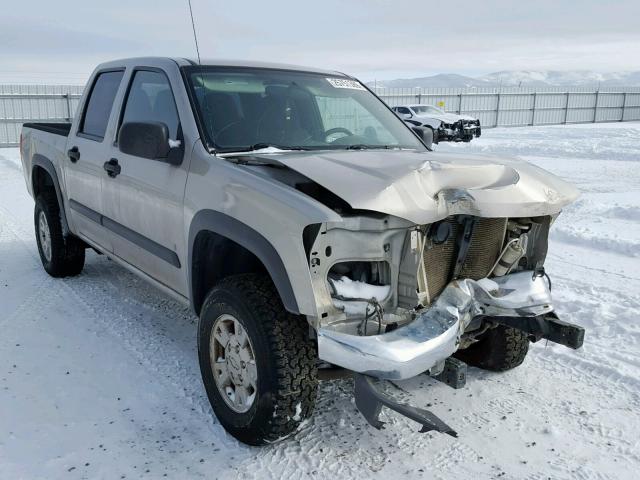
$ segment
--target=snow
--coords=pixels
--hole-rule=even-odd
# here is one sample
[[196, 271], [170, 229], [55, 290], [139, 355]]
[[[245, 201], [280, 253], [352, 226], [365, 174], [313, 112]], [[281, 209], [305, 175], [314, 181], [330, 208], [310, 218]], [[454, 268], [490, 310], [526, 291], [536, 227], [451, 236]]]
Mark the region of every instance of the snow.
[[341, 278], [332, 282], [337, 295], [346, 298], [370, 299], [383, 300], [387, 297], [390, 291], [390, 285], [386, 285], [378, 286], [359, 281], [355, 281], [343, 275]]
[[104, 257], [89, 251], [84, 273], [76, 278], [52, 279], [43, 272], [33, 238], [32, 200], [27, 196], [17, 150], [0, 149], [0, 478], [161, 478], [165, 474], [170, 478], [390, 478], [537, 478], [633, 479], [640, 468], [640, 329], [637, 313], [640, 309], [640, 123], [606, 124], [485, 130], [481, 138], [464, 145], [437, 145], [435, 149], [518, 155], [573, 182], [582, 190], [582, 197], [561, 214], [552, 230], [547, 268], [552, 279], [555, 304], [561, 317], [587, 328], [584, 348], [578, 351], [542, 342], [533, 345], [522, 367], [500, 375], [470, 368], [466, 388], [457, 391], [423, 376], [389, 385], [388, 391], [396, 397], [433, 411], [459, 432], [459, 438], [418, 431], [417, 424], [384, 409], [385, 430], [373, 430], [355, 410], [350, 379], [321, 382], [315, 415], [291, 439], [261, 448], [245, 447], [226, 434], [211, 412], [200, 378], [196, 350], [196, 318], [187, 310]]
[[293, 420], [296, 421], [300, 421], [301, 419], [301, 415], [302, 411], [301, 404], [299, 401], [296, 405], [295, 413], [293, 417]]
[[331, 281], [337, 295], [343, 297], [343, 299], [333, 299], [334, 306], [342, 310], [348, 315], [360, 315], [364, 316], [370, 306], [369, 302], [365, 301], [345, 300], [348, 299], [365, 299], [369, 300], [374, 299], [379, 300], [383, 300], [389, 295], [391, 286], [390, 285], [378, 286], [359, 281], [355, 281], [343, 275], [340, 279]]

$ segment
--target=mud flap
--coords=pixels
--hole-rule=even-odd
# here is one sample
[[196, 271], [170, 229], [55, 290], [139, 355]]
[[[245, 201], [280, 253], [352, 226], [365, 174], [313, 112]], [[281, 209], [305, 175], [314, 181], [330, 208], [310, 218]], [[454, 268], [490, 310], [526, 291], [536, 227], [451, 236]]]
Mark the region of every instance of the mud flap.
[[383, 429], [384, 423], [378, 419], [383, 406], [391, 409], [422, 425], [421, 432], [435, 431], [457, 437], [457, 433], [430, 411], [406, 404], [399, 403], [390, 396], [378, 390], [372, 381], [372, 377], [354, 372], [354, 378], [355, 402], [357, 407], [370, 425], [377, 429]]

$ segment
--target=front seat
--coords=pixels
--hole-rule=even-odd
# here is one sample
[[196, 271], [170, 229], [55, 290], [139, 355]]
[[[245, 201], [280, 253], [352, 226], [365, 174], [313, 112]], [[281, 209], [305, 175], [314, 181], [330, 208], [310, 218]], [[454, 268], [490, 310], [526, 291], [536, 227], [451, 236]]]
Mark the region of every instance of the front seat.
[[257, 142], [261, 142], [292, 146], [298, 145], [303, 143], [311, 137], [308, 131], [301, 126], [298, 109], [298, 102], [303, 100], [300, 98], [296, 98], [295, 91], [288, 87], [276, 86], [268, 86], [265, 90], [265, 94], [263, 112], [257, 124], [256, 132]]
[[255, 143], [247, 135], [245, 122], [238, 104], [230, 94], [218, 92], [210, 92], [205, 95], [203, 112], [207, 126], [215, 144], [221, 147], [239, 146], [243, 146], [249, 142], [249, 144]]

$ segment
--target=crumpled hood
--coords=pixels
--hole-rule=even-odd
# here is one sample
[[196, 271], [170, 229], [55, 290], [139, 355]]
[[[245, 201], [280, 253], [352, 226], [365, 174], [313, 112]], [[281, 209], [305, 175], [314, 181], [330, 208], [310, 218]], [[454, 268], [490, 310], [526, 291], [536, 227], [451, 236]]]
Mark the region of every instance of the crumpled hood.
[[504, 158], [485, 155], [406, 151], [366, 150], [362, 151], [290, 152], [268, 156], [318, 183], [348, 202], [352, 208], [382, 212], [412, 221], [417, 224], [431, 223], [453, 214], [467, 214], [486, 217], [519, 217], [549, 215], [559, 212], [561, 208], [577, 198], [578, 192], [576, 188], [541, 168], [516, 158]]
[[430, 114], [416, 115], [414, 118], [425, 121], [429, 119], [434, 119], [442, 121], [444, 123], [451, 124], [456, 122], [460, 120], [475, 120], [475, 118], [469, 116], [459, 115], [448, 113], [442, 114]]

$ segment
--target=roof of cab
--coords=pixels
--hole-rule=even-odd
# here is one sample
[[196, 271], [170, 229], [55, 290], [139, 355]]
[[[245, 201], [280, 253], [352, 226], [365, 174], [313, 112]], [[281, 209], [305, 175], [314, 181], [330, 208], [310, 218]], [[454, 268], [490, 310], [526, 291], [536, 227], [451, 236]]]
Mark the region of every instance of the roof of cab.
[[237, 67], [245, 67], [271, 69], [286, 70], [328, 75], [349, 76], [340, 72], [309, 67], [303, 66], [286, 64], [254, 61], [225, 59], [202, 59], [199, 63], [195, 60], [181, 57], [135, 57], [115, 60], [100, 64], [98, 69], [113, 68], [120, 66], [134, 66], [148, 64], [154, 65], [169, 62], [175, 62], [179, 67], [188, 66], [214, 66]]

